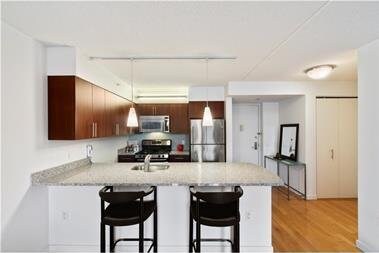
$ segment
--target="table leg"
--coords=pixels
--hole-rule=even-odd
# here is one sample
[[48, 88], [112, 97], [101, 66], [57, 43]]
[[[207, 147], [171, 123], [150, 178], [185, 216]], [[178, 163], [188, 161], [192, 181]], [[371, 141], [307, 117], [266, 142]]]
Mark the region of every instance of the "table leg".
[[290, 174], [289, 165], [287, 165], [287, 197], [289, 201], [290, 199]]
[[264, 157], [264, 168], [266, 168], [266, 157]]
[[306, 200], [307, 196], [307, 190], [306, 175], [306, 165], [304, 165], [304, 200]]

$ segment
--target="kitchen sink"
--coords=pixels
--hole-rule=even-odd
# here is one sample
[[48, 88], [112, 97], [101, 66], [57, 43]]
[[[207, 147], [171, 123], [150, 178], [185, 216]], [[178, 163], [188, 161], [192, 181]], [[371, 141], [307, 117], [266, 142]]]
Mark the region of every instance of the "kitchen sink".
[[132, 167], [131, 170], [136, 170], [148, 172], [152, 172], [160, 170], [165, 170], [169, 168], [169, 165], [167, 164], [150, 164], [149, 169], [148, 171], [145, 171], [144, 168], [145, 167], [144, 164], [140, 164], [142, 165], [137, 165]]

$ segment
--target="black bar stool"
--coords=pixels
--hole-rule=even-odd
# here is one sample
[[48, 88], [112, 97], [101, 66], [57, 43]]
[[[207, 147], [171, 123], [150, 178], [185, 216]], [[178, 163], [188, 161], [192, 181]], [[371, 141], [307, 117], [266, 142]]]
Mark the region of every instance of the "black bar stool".
[[[196, 252], [200, 252], [202, 241], [215, 242], [213, 241], [227, 242], [231, 243], [233, 252], [240, 252], [240, 247], [239, 224], [240, 220], [239, 205], [239, 200], [243, 193], [242, 187], [236, 186], [233, 192], [201, 192], [197, 191], [195, 192], [193, 187], [190, 187], [190, 220], [189, 243], [189, 252], [192, 252], [194, 248]], [[233, 241], [229, 239], [207, 238], [201, 239], [200, 226], [203, 225], [217, 227], [224, 227], [233, 226]], [[193, 221], [196, 221], [196, 239], [193, 241]]]
[[[100, 244], [100, 252], [105, 252], [105, 226], [108, 225], [110, 229], [110, 240], [109, 244], [110, 252], [114, 252], [116, 244], [121, 241], [139, 241], [139, 252], [144, 252], [144, 241], [148, 241], [152, 242], [148, 252], [153, 248], [156, 253], [158, 247], [157, 240], [158, 236], [157, 231], [157, 196], [156, 187], [151, 187], [148, 191], [120, 192], [113, 192], [113, 186], [106, 186], [100, 190], [99, 194], [101, 199], [101, 211]], [[128, 226], [135, 225], [139, 223], [139, 238], [121, 238], [114, 241], [114, 226]], [[153, 213], [154, 219], [153, 238], [144, 238], [144, 223]], [[145, 200], [143, 198], [153, 193], [154, 197], [153, 200]], [[105, 209], [105, 202], [110, 203]]]

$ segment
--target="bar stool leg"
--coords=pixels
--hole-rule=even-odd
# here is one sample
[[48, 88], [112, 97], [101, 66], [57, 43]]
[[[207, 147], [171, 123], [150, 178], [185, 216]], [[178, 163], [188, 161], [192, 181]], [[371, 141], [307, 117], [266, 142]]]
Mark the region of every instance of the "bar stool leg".
[[234, 237], [233, 242], [234, 249], [232, 250], [235, 252], [240, 252], [240, 238], [239, 231], [240, 233], [239, 228], [240, 230], [239, 225], [239, 224], [238, 222], [235, 226], [234, 224], [233, 231], [234, 235], [232, 236]]
[[201, 242], [200, 244], [201, 238], [200, 239], [201, 234], [200, 227], [200, 223], [198, 220], [196, 223], [196, 246], [195, 248], [196, 252], [200, 252], [201, 246]]
[[140, 253], [144, 252], [144, 231], [143, 222], [140, 222], [139, 225], [139, 251]]
[[154, 212], [154, 218], [153, 239], [154, 240], [153, 244], [154, 244], [153, 248], [154, 252], [158, 252], [158, 222], [157, 211], [157, 207], [156, 210]]
[[190, 209], [189, 216], [189, 251], [190, 253], [193, 252], [193, 219], [191, 210]]
[[105, 252], [105, 226], [102, 222], [100, 225], [100, 252]]
[[114, 243], [114, 226], [109, 226], [110, 233], [109, 236], [110, 234], [109, 246], [110, 252], [114, 252], [115, 247], [113, 246], [115, 246]]

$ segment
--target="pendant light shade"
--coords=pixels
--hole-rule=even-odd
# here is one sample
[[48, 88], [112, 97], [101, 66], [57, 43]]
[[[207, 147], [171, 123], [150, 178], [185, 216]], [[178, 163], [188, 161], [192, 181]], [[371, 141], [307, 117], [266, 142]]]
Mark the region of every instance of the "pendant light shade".
[[[206, 96], [207, 100], [206, 107], [204, 109], [202, 124], [204, 126], [213, 126], [213, 119], [210, 108], [208, 105], [208, 86], [206, 89]], [[206, 59], [206, 83], [208, 83], [208, 59]]]
[[127, 121], [127, 127], [138, 127], [138, 121], [136, 111], [134, 107], [134, 91], [133, 74], [133, 59], [131, 59], [131, 84], [132, 102], [132, 106], [129, 110]]
[[208, 105], [204, 108], [204, 111], [202, 125], [205, 126], [213, 126], [213, 119], [210, 108]]
[[127, 126], [130, 127], [138, 127], [138, 121], [136, 111], [134, 107], [131, 107], [129, 110], [129, 112], [127, 122]]

